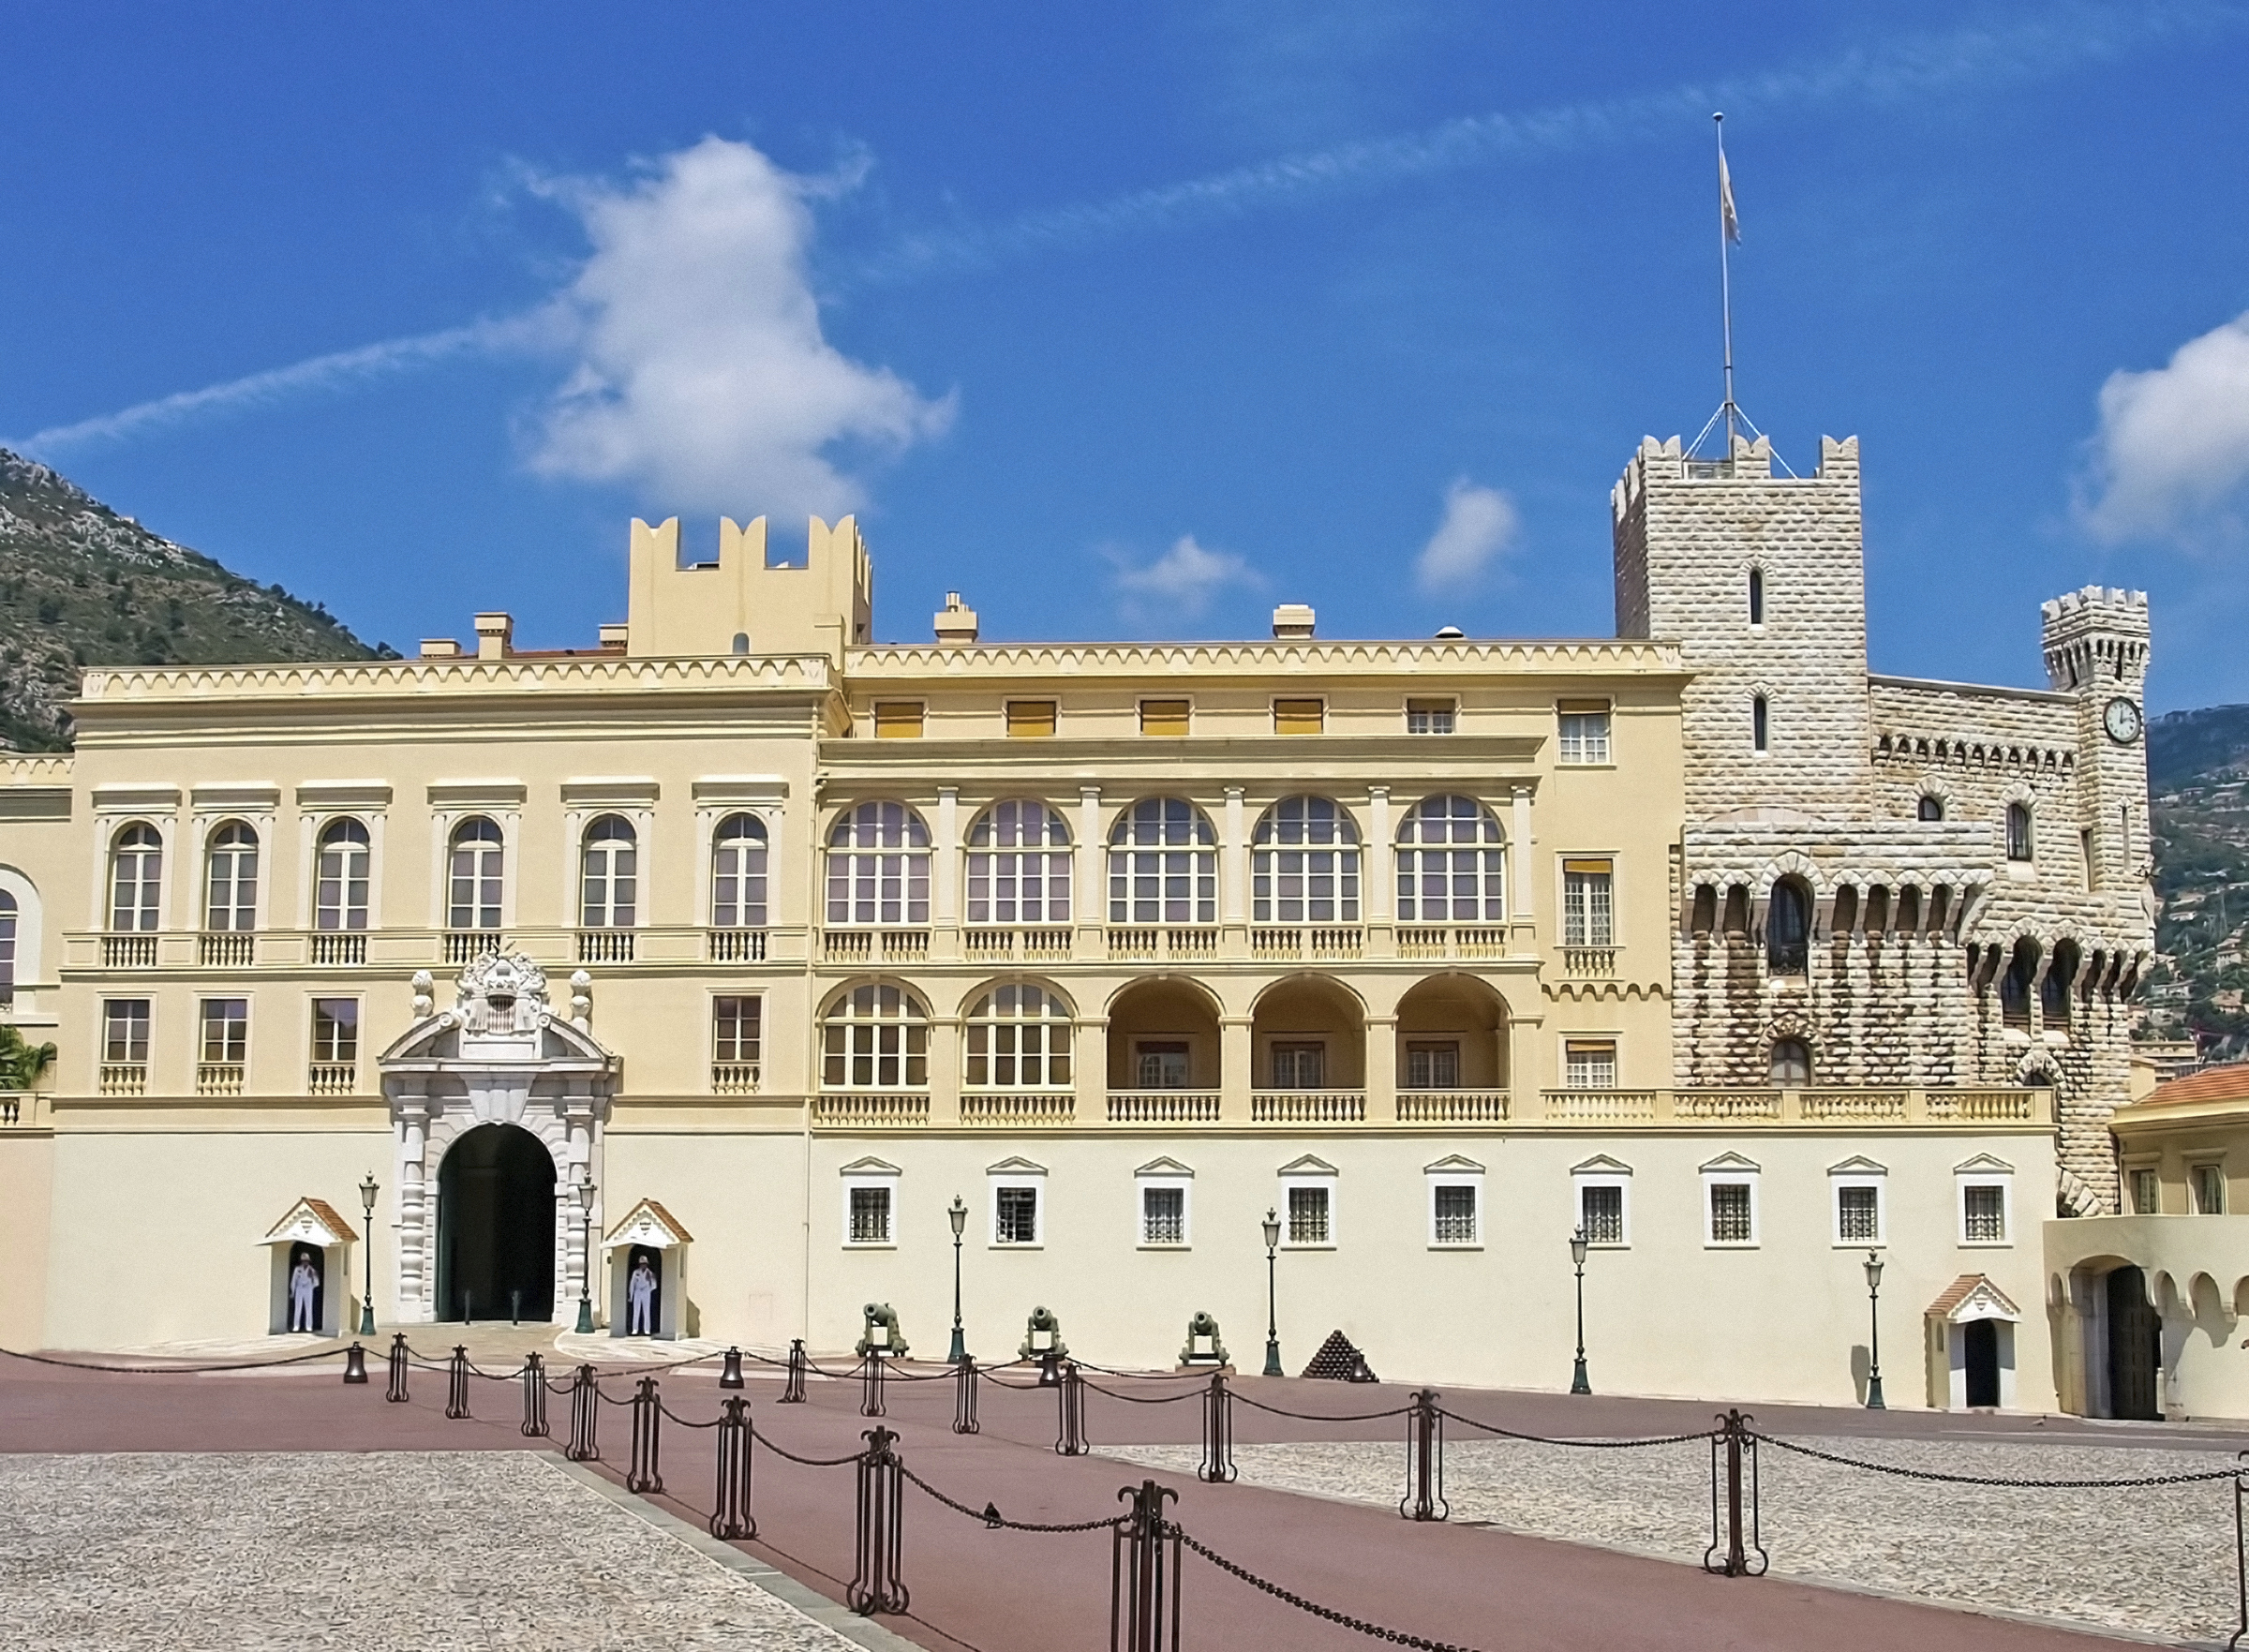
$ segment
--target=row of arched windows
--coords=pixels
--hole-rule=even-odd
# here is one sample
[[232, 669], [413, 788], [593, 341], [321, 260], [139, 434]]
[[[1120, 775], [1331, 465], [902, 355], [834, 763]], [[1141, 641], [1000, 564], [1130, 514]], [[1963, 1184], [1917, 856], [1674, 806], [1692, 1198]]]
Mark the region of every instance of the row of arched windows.
[[[1363, 915], [1361, 835], [1349, 813], [1330, 797], [1299, 795], [1278, 802], [1260, 818], [1252, 843], [1252, 921], [1262, 924], [1357, 923]], [[1119, 814], [1108, 842], [1109, 922], [1138, 925], [1206, 925], [1217, 922], [1217, 839], [1207, 814], [1183, 798], [1139, 799]], [[1405, 811], [1396, 834], [1397, 917], [1407, 923], [1495, 922], [1505, 918], [1505, 839], [1494, 812], [1471, 797], [1446, 794], [1422, 799]], [[973, 925], [1060, 924], [1073, 921], [1073, 843], [1064, 813], [1039, 799], [1007, 799], [982, 811], [967, 834], [966, 921]], [[874, 799], [845, 810], [828, 832], [824, 909], [827, 925], [919, 926], [930, 922], [931, 836], [919, 814], [901, 802]], [[637, 831], [623, 815], [603, 814], [586, 827], [580, 844], [576, 924], [588, 929], [635, 928], [643, 915]], [[445, 926], [458, 931], [502, 928], [508, 850], [499, 825], [475, 815], [454, 826], [446, 850]], [[764, 928], [767, 917], [767, 832], [756, 815], [737, 812], [719, 822], [711, 847], [709, 924], [716, 928]], [[330, 932], [368, 928], [373, 849], [367, 826], [348, 815], [327, 823], [317, 837], [313, 927]], [[202, 924], [212, 931], [247, 931], [257, 926], [261, 844], [250, 824], [230, 820], [211, 834], [205, 852]], [[164, 846], [154, 826], [136, 822], [120, 832], [112, 846], [110, 927], [115, 932], [159, 929]]]

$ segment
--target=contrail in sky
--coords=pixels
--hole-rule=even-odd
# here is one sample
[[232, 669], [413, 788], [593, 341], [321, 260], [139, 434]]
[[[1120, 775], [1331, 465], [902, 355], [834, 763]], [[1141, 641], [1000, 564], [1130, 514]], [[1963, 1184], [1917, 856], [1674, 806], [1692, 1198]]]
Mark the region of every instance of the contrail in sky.
[[[903, 237], [890, 251], [849, 272], [852, 283], [888, 284], [1201, 222], [1297, 200], [1482, 165], [1619, 145], [1674, 130], [1716, 110], [1767, 113], [1839, 104], [1877, 105], [2036, 81], [2184, 38], [2231, 31], [2249, 22], [2240, 6], [2184, 0], [2175, 5], [2051, 7], [2033, 22], [1903, 38], [1795, 67], [1627, 97], [1460, 118], [1417, 131], [1282, 156], [1094, 201], [1033, 213], [996, 225], [963, 225]], [[48, 429], [5, 445], [34, 454], [152, 434], [195, 421], [308, 393], [341, 391], [456, 357], [524, 348], [554, 326], [551, 311], [540, 311], [363, 346]]]

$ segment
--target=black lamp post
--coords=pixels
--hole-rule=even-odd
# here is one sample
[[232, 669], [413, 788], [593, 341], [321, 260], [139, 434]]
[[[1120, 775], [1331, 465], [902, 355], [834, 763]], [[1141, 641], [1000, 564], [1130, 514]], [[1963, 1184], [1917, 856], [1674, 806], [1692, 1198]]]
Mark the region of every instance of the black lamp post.
[[581, 1293], [575, 1332], [582, 1335], [591, 1335], [595, 1329], [590, 1302], [590, 1278], [593, 1263], [590, 1243], [590, 1218], [596, 1189], [588, 1175], [582, 1170], [580, 1179], [573, 1189], [581, 1212], [582, 1243], [581, 1274]]
[[968, 1213], [963, 1198], [957, 1193], [946, 1212], [953, 1235], [955, 1249], [954, 1311], [948, 1363], [959, 1365], [967, 1360], [961, 1315], [961, 1247]]
[[372, 1304], [372, 1219], [379, 1194], [379, 1186], [370, 1171], [360, 1185], [365, 1227], [365, 1285], [358, 1334], [369, 1336], [375, 1333], [376, 1326]]
[[1269, 1276], [1269, 1330], [1262, 1376], [1273, 1377], [1284, 1377], [1277, 1336], [1277, 1247], [1281, 1228], [1276, 1210], [1270, 1208], [1262, 1223], [1263, 1235], [1268, 1252]]
[[1588, 1243], [1581, 1227], [1574, 1231], [1569, 1243], [1575, 1272], [1576, 1288], [1576, 1349], [1571, 1393], [1575, 1394], [1591, 1394], [1585, 1351], [1584, 1322], [1584, 1277]]
[[1879, 1288], [1884, 1264], [1878, 1252], [1869, 1249], [1863, 1264], [1869, 1290], [1869, 1317], [1870, 1320], [1869, 1366], [1866, 1404], [1867, 1408], [1885, 1408], [1879, 1362]]

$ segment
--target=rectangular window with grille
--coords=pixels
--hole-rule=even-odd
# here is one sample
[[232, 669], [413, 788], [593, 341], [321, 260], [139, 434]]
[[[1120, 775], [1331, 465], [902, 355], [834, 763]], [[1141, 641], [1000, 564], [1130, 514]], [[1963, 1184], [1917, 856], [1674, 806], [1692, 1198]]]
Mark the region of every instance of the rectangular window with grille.
[[2137, 1214], [2152, 1214], [2160, 1213], [2160, 1180], [2158, 1171], [2152, 1168], [2134, 1168], [2129, 1177], [2133, 1212]]
[[1190, 702], [1184, 699], [1148, 699], [1139, 703], [1140, 732], [1143, 736], [1183, 737], [1189, 733]]
[[1614, 1089], [1617, 1080], [1617, 1047], [1614, 1040], [1586, 1040], [1571, 1039], [1565, 1042], [1565, 1083], [1570, 1089]]
[[892, 1190], [886, 1186], [854, 1186], [849, 1189], [849, 1243], [865, 1245], [885, 1245], [892, 1243]]
[[104, 1002], [104, 1061], [112, 1064], [143, 1063], [147, 1062], [151, 1016], [151, 1001], [145, 998], [108, 1000]]
[[713, 1061], [720, 1064], [755, 1064], [762, 1059], [762, 999], [755, 996], [722, 996], [712, 999]]
[[1472, 1245], [1478, 1243], [1477, 1188], [1473, 1184], [1439, 1183], [1432, 1189], [1434, 1243], [1440, 1245]]
[[1838, 1242], [1844, 1243], [1879, 1243], [1882, 1239], [1880, 1216], [1880, 1191], [1876, 1186], [1845, 1184], [1836, 1187], [1836, 1229]]
[[1599, 1245], [1621, 1245], [1625, 1243], [1624, 1188], [1616, 1184], [1582, 1184], [1579, 1189], [1580, 1228], [1588, 1243]]
[[1451, 734], [1455, 730], [1456, 704], [1451, 700], [1426, 699], [1409, 699], [1407, 703], [1407, 728], [1409, 735], [1429, 735]]
[[1971, 1183], [1962, 1187], [1962, 1236], [1968, 1243], [2003, 1243], [2007, 1242], [2006, 1190], [2003, 1185]]
[[1413, 1090], [1452, 1089], [1459, 1087], [1459, 1046], [1457, 1042], [1413, 1042], [1408, 1044], [1407, 1054], [1407, 1088]]
[[995, 1243], [1002, 1244], [1035, 1244], [1039, 1242], [1038, 1220], [1038, 1190], [1035, 1186], [1007, 1185], [995, 1189]]
[[1613, 891], [1613, 862], [1606, 859], [1569, 859], [1564, 861], [1564, 945], [1582, 947], [1606, 947], [1614, 945]]
[[1291, 1245], [1324, 1245], [1332, 1243], [1331, 1189], [1318, 1185], [1289, 1186], [1287, 1193], [1287, 1240]]
[[876, 702], [872, 709], [875, 738], [920, 737], [923, 734], [924, 719], [924, 704], [918, 701]]
[[360, 1004], [356, 998], [315, 999], [313, 1005], [312, 1062], [321, 1064], [342, 1064], [356, 1062]]
[[1709, 1243], [1716, 1244], [1747, 1244], [1754, 1242], [1754, 1219], [1752, 1187], [1747, 1181], [1710, 1182], [1707, 1192]]
[[1135, 1046], [1139, 1088], [1143, 1090], [1185, 1089], [1189, 1083], [1189, 1046], [1184, 1042], [1162, 1042], [1141, 1041]]
[[1273, 731], [1276, 735], [1321, 734], [1324, 726], [1324, 701], [1317, 698], [1276, 698], [1273, 703]]
[[1325, 1087], [1324, 1042], [1276, 1042], [1271, 1049], [1272, 1088], [1316, 1090]]
[[1005, 729], [1008, 737], [1052, 737], [1057, 729], [1057, 703], [1053, 701], [1011, 701], [1005, 702]]
[[2191, 1172], [2195, 1212], [2201, 1214], [2224, 1214], [2227, 1208], [2226, 1183], [2223, 1166], [2219, 1164], [2206, 1163], [2192, 1166]]
[[246, 1059], [246, 1044], [249, 1005], [246, 998], [204, 999], [201, 1003], [202, 1041], [202, 1062], [208, 1064], [243, 1064]]
[[1610, 707], [1606, 702], [1583, 703], [1563, 701], [1558, 707], [1557, 762], [1565, 766], [1605, 765], [1611, 761]]
[[1186, 1243], [1185, 1189], [1176, 1186], [1144, 1186], [1141, 1190], [1142, 1219], [1140, 1243], [1145, 1245], [1183, 1245]]

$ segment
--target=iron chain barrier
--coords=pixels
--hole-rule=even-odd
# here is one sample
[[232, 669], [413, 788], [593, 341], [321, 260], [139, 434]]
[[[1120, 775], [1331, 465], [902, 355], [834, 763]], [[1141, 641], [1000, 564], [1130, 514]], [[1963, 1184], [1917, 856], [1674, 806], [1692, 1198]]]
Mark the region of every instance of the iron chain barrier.
[[637, 1494], [662, 1494], [663, 1487], [660, 1466], [662, 1409], [655, 1377], [641, 1377], [633, 1399], [631, 1461], [625, 1480], [625, 1490]]
[[976, 1435], [980, 1433], [977, 1387], [978, 1379], [978, 1367], [973, 1355], [965, 1357], [956, 1370], [956, 1406], [951, 1429], [956, 1435]]
[[1232, 1483], [1239, 1477], [1232, 1456], [1232, 1399], [1223, 1369], [1213, 1372], [1201, 1406], [1201, 1458], [1197, 1470], [1197, 1479], [1206, 1483]]
[[1434, 1389], [1415, 1391], [1408, 1412], [1407, 1441], [1407, 1485], [1398, 1509], [1403, 1517], [1418, 1522], [1440, 1522], [1449, 1518], [1449, 1506], [1442, 1494], [1443, 1467], [1443, 1412], [1437, 1405], [1440, 1394]]
[[469, 1367], [465, 1345], [456, 1345], [449, 1367], [449, 1387], [445, 1416], [450, 1420], [464, 1420], [470, 1416], [469, 1391]]
[[787, 1360], [784, 1390], [779, 1404], [800, 1404], [805, 1402], [805, 1392], [807, 1361], [803, 1339], [792, 1339]]
[[598, 1429], [601, 1396], [595, 1369], [589, 1362], [577, 1367], [571, 1386], [572, 1403], [572, 1432], [565, 1456], [573, 1462], [599, 1461]]
[[526, 1437], [547, 1437], [549, 1434], [546, 1402], [548, 1392], [543, 1357], [534, 1350], [528, 1356], [521, 1373], [524, 1410], [520, 1430]]
[[1057, 1392], [1057, 1436], [1054, 1451], [1064, 1456], [1080, 1456], [1088, 1453], [1089, 1448], [1085, 1427], [1085, 1380], [1075, 1362], [1065, 1362], [1062, 1367], [1060, 1383]]
[[406, 1403], [409, 1398], [409, 1353], [407, 1337], [404, 1332], [395, 1332], [388, 1355], [388, 1377], [385, 1399], [391, 1403]]
[[749, 1416], [749, 1401], [737, 1395], [726, 1397], [716, 1440], [716, 1480], [713, 1512], [707, 1526], [712, 1537], [734, 1541], [756, 1538], [758, 1527], [752, 1511], [752, 1432]]
[[1112, 1523], [1112, 1575], [1110, 1644], [1112, 1652], [1178, 1652], [1183, 1604], [1179, 1584], [1181, 1530], [1163, 1517], [1165, 1501], [1176, 1501], [1177, 1493], [1149, 1479], [1139, 1487], [1123, 1487], [1117, 1496], [1132, 1505], [1129, 1514]]
[[886, 1362], [883, 1356], [871, 1352], [862, 1361], [861, 1378], [862, 1386], [859, 1414], [867, 1418], [880, 1418], [886, 1415], [884, 1392]]
[[859, 1459], [856, 1480], [856, 1544], [854, 1575], [846, 1589], [846, 1605], [861, 1615], [905, 1613], [910, 1602], [910, 1592], [902, 1579], [902, 1466], [893, 1448], [899, 1436], [880, 1425], [862, 1434], [869, 1447]]

